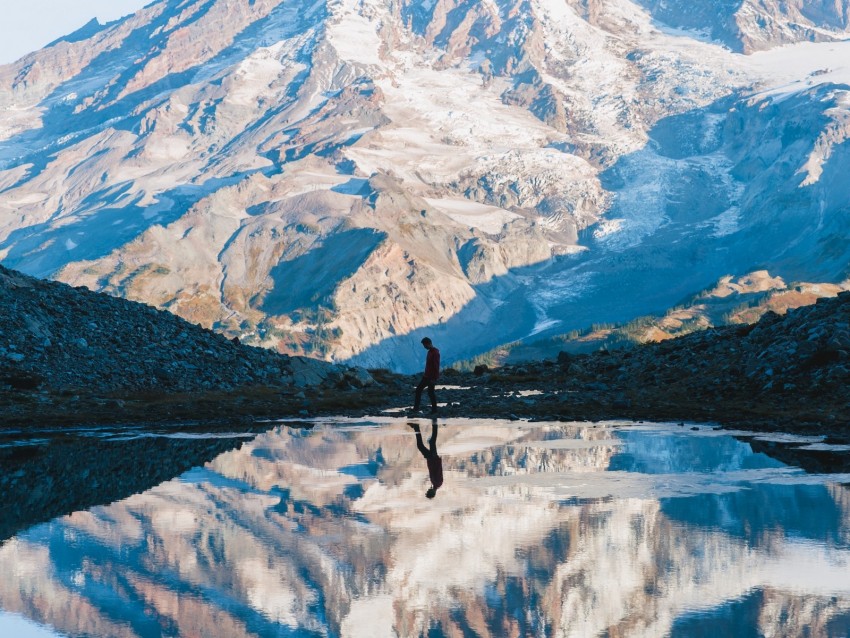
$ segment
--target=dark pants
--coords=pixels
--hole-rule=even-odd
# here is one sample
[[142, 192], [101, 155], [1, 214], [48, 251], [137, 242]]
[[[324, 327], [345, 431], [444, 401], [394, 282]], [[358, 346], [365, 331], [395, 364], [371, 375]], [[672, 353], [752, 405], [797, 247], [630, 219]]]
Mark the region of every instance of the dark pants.
[[418, 410], [420, 406], [423, 389], [428, 388], [428, 395], [430, 399], [432, 408], [435, 412], [437, 408], [437, 402], [435, 390], [435, 381], [423, 377], [417, 386], [415, 393], [414, 410]]
[[415, 432], [417, 444], [417, 447], [425, 459], [438, 456], [436, 448], [437, 438], [437, 428], [435, 425], [432, 429], [432, 434], [429, 440], [429, 446], [425, 447], [421, 432], [418, 428]]

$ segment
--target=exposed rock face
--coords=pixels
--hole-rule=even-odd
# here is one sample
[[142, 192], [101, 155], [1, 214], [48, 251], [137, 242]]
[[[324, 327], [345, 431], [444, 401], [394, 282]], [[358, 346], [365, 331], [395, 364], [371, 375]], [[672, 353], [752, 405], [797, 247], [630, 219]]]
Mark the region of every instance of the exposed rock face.
[[[789, 310], [783, 317], [769, 310], [756, 324], [722, 328], [693, 334], [674, 340], [644, 346], [613, 356], [593, 355], [587, 361], [591, 369], [605, 371], [605, 376], [620, 387], [629, 387], [638, 397], [643, 392], [657, 391], [662, 402], [662, 388], [672, 395], [688, 396], [696, 406], [713, 408], [730, 399], [750, 403], [757, 412], [759, 404], [770, 403], [785, 405], [791, 411], [809, 405], [826, 410], [837, 421], [846, 416], [850, 409], [845, 392], [850, 376], [850, 292], [840, 292], [837, 297], [820, 299], [816, 304]], [[573, 362], [581, 369], [583, 362]]]
[[201, 390], [225, 390], [258, 384], [278, 386], [313, 385], [342, 378], [343, 369], [323, 362], [281, 355], [259, 348], [241, 345], [166, 312], [149, 306], [53, 282], [40, 281], [0, 266], [0, 384], [26, 390], [42, 387], [55, 391], [105, 393], [150, 391], [161, 394]]
[[850, 4], [844, 0], [793, 0], [789, 2], [773, 0], [714, 0], [698, 3], [681, 0], [637, 0], [659, 20], [674, 27], [700, 31], [736, 50], [751, 52], [793, 42], [841, 39], [846, 36], [850, 23]]
[[[453, 346], [452, 359], [468, 358], [500, 344], [557, 334], [598, 321], [624, 321], [674, 305], [727, 273], [736, 277], [763, 267], [789, 281], [838, 282], [847, 274], [847, 90], [846, 47], [742, 56], [716, 44], [659, 28], [661, 24], [705, 30], [747, 52], [789, 42], [840, 39], [847, 33], [847, 2], [646, 3], [441, 0], [435, 3], [160, 0], [122, 21], [86, 30], [0, 69], [0, 259], [10, 267], [150, 304], [241, 341], [285, 352], [412, 371], [418, 364], [418, 340], [427, 333]], [[784, 64], [783, 54], [806, 64]]]

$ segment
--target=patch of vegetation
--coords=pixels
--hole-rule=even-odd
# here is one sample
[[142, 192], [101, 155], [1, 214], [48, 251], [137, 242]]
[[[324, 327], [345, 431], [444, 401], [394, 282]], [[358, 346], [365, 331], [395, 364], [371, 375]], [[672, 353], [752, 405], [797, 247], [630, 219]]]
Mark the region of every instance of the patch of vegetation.
[[501, 367], [513, 348], [521, 344], [519, 340], [501, 346], [481, 354], [475, 356], [467, 360], [456, 361], [451, 367], [459, 372], [471, 372], [478, 366], [484, 365], [488, 368], [496, 368]]

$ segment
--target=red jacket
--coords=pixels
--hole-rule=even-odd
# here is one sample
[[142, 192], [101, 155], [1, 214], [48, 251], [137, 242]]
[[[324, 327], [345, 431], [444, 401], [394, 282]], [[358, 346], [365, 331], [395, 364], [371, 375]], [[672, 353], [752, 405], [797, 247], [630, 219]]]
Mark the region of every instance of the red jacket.
[[432, 346], [428, 351], [426, 358], [426, 362], [424, 374], [424, 378], [435, 381], [439, 378], [440, 360], [440, 353], [438, 349]]

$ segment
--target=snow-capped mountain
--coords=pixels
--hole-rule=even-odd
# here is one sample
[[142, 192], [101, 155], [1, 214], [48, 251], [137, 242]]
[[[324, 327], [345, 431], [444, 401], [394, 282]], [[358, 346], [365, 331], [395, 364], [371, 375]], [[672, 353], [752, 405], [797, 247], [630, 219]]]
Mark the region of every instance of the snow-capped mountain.
[[9, 267], [154, 304], [249, 343], [374, 366], [418, 367], [421, 335], [429, 334], [451, 360], [466, 357], [506, 342], [540, 337], [665, 309], [723, 277], [763, 269], [788, 280], [841, 281], [847, 275], [850, 186], [847, 175], [850, 122], [850, 2], [555, 0], [425, 1], [161, 0], [116, 23], [92, 25], [0, 71], [0, 260]]

